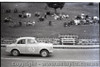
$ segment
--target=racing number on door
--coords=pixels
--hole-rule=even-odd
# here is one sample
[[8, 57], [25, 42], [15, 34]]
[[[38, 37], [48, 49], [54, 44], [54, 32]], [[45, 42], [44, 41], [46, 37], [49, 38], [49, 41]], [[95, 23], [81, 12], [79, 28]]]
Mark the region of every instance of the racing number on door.
[[35, 40], [33, 39], [27, 39], [27, 44], [31, 45], [33, 46], [29, 46], [28, 51], [30, 52], [34, 52], [35, 50], [34, 45], [35, 47]]
[[30, 47], [29, 46], [28, 51], [33, 52], [35, 51], [35, 48], [34, 47]]

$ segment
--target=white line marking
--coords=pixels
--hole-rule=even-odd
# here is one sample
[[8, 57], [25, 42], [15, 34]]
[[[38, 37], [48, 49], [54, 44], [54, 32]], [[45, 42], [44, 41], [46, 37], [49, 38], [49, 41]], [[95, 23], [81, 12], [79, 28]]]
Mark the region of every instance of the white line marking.
[[57, 59], [53, 60], [47, 59], [32, 59], [26, 58], [28, 59], [24, 58], [7, 58], [1, 57], [1, 59], [10, 60], [35, 60], [40, 61], [38, 60], [42, 61], [40, 60], [51, 61], [78, 61], [82, 62], [80, 61], [89, 62], [94, 62], [98, 61], [99, 63], [99, 60], [63, 60]]

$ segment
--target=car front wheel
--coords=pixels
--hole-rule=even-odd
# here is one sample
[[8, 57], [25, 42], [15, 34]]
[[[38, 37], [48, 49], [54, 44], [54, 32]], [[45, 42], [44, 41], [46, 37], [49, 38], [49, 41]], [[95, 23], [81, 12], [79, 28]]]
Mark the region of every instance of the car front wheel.
[[19, 51], [17, 50], [12, 50], [11, 53], [11, 55], [16, 56], [18, 56], [19, 55]]
[[47, 57], [49, 54], [50, 53], [46, 50], [42, 50], [40, 53], [42, 57]]

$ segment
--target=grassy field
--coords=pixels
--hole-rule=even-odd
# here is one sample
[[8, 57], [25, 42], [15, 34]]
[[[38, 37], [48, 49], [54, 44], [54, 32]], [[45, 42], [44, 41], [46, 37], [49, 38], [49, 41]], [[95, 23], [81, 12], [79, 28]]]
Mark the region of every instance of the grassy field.
[[[88, 14], [90, 16], [99, 16], [99, 8], [98, 3], [96, 3], [92, 6], [87, 6], [88, 3], [67, 3], [65, 4], [63, 9], [62, 10], [58, 9], [57, 10], [58, 13], [62, 13], [67, 14], [70, 16], [68, 19], [62, 20], [55, 20], [51, 17], [46, 17], [48, 18], [44, 20], [46, 21], [41, 22], [37, 22], [38, 21], [36, 17], [35, 18], [34, 14], [37, 10], [37, 12], [41, 12], [42, 15], [47, 11], [55, 12], [54, 11], [52, 8], [48, 8], [48, 10], [46, 10], [44, 9], [46, 5], [45, 3], [1, 3], [1, 37], [8, 37], [17, 36], [15, 37], [22, 36], [28, 36], [43, 37], [57, 37], [59, 33], [60, 34], [73, 34], [77, 35], [81, 38], [98, 38], [99, 36], [99, 24], [85, 25], [81, 25], [68, 27], [64, 27], [63, 24], [65, 22], [67, 22], [71, 20], [72, 19], [74, 19], [74, 16], [79, 15], [82, 13]], [[35, 26], [25, 26], [24, 23], [22, 27], [17, 27], [13, 28], [9, 27], [9, 23], [4, 23], [3, 18], [10, 16], [11, 16], [14, 22], [14, 23], [18, 24], [19, 21], [26, 22], [30, 20], [31, 21], [36, 21], [36, 23]], [[18, 13], [13, 13], [13, 11], [16, 7], [20, 13], [22, 11], [24, 10], [28, 12], [32, 13], [32, 17], [31, 18], [23, 19], [22, 19], [18, 17]], [[6, 12], [5, 14], [5, 10], [7, 9], [11, 9], [12, 11], [12, 12], [7, 14]], [[50, 20], [53, 21], [53, 25], [51, 26], [48, 25], [48, 21]]]

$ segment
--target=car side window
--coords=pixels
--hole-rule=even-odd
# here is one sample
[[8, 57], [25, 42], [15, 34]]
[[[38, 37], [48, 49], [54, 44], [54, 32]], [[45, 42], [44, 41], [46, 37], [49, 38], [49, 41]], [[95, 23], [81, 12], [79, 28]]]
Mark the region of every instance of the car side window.
[[25, 44], [25, 39], [22, 39], [18, 41], [17, 44]]
[[36, 43], [34, 39], [27, 39], [27, 44], [32, 44]]

